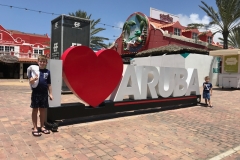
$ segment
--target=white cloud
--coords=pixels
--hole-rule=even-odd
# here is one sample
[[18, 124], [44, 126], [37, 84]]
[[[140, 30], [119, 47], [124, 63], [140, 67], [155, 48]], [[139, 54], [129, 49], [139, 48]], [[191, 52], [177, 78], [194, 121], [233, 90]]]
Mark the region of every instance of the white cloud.
[[194, 14], [196, 13], [192, 14], [188, 16], [189, 15], [185, 15], [179, 14], [177, 15], [179, 18], [180, 23], [184, 26], [186, 26], [191, 23], [199, 23], [208, 24], [210, 22], [210, 18], [207, 16], [205, 16], [201, 19], [198, 14]]
[[[210, 17], [206, 16], [206, 15], [201, 18], [200, 18], [198, 14], [194, 13], [192, 15], [191, 13], [188, 17], [188, 15], [178, 14], [177, 16], [179, 17], [179, 21], [181, 25], [186, 26], [191, 23], [196, 23], [209, 24], [210, 20]], [[219, 39], [217, 38], [222, 37], [222, 34], [220, 33], [218, 33], [214, 35], [213, 41], [215, 42], [219, 42]], [[208, 28], [214, 33], [216, 30], [216, 28]], [[204, 29], [199, 29], [199, 31], [204, 31], [207, 29], [202, 28]]]
[[217, 33], [214, 35], [213, 42], [220, 42], [219, 38], [223, 38], [222, 33]]

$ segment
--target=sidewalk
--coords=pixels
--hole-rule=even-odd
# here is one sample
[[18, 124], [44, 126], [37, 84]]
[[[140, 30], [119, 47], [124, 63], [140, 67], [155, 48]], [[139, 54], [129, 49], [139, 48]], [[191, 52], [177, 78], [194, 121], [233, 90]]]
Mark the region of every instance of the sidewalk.
[[17, 86], [29, 86], [28, 80], [26, 79], [21, 79], [23, 80], [17, 79], [0, 79], [0, 83], [1, 87], [2, 85]]
[[[213, 158], [240, 145], [240, 125], [239, 121], [240, 115], [240, 90], [228, 90], [214, 89], [212, 99], [214, 107], [213, 108], [197, 106], [191, 107], [132, 116], [82, 123], [65, 126], [61, 126], [58, 131], [50, 134], [39, 137], [33, 137], [31, 133], [31, 108], [29, 107], [30, 99], [30, 91], [28, 83], [10, 83], [0, 81], [0, 159], [27, 160], [37, 159], [42, 160], [48, 159], [53, 160], [83, 160], [88, 159], [93, 160], [97, 159], [106, 160], [178, 160], [204, 160]], [[80, 101], [73, 95], [62, 95], [62, 101], [63, 103]], [[240, 159], [240, 152], [236, 151], [230, 156], [225, 157], [224, 160]]]

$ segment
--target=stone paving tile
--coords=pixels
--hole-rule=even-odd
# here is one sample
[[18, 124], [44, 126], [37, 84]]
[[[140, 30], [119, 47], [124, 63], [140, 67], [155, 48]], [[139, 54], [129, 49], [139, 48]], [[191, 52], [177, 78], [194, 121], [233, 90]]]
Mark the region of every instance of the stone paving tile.
[[[156, 159], [167, 160], [205, 160], [216, 156], [230, 149], [240, 145], [240, 126], [239, 122], [240, 114], [240, 99], [239, 90], [224, 90], [214, 89], [212, 99], [214, 107], [212, 108], [198, 106], [158, 112], [134, 116], [124, 117], [101, 121], [61, 126], [58, 131], [50, 134], [39, 137], [32, 137], [31, 132], [32, 125], [31, 118], [31, 110], [29, 106], [30, 101], [30, 90], [28, 85], [25, 81], [22, 85], [10, 85], [5, 82], [0, 81], [0, 160], [9, 159], [60, 159], [67, 160], [101, 159], [106, 160], [110, 159], [117, 160], [123, 159], [140, 160], [152, 160]], [[73, 102], [79, 102], [75, 95], [62, 95], [62, 103]], [[225, 160], [235, 160], [240, 158], [240, 151], [234, 154], [223, 159]]]

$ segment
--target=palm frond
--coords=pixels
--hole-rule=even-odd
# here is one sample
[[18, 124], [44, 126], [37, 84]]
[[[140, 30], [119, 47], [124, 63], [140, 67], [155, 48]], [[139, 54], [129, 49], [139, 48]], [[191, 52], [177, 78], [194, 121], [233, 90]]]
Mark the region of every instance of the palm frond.
[[[99, 24], [101, 20], [99, 17], [99, 19], [93, 20], [91, 20], [90, 33], [90, 47], [95, 47], [96, 49], [99, 45], [101, 47], [105, 47], [108, 45], [104, 44], [105, 39], [106, 40], [110, 40], [107, 38], [99, 36], [94, 36], [100, 32], [105, 30], [105, 28], [97, 28], [97, 24]], [[90, 19], [92, 15], [87, 13], [87, 12], [82, 10], [78, 10], [75, 12], [69, 13], [69, 15], [81, 18]]]
[[92, 20], [91, 23], [91, 29], [95, 29], [95, 27], [101, 20], [102, 19], [98, 19], [96, 20]]
[[109, 38], [107, 38], [99, 36], [92, 36], [92, 40], [109, 40]]
[[139, 23], [142, 21], [142, 16], [141, 16], [138, 14], [136, 14], [136, 17]]
[[[228, 39], [228, 45], [229, 45], [235, 48], [240, 48], [240, 27], [238, 27], [234, 28], [229, 34]], [[223, 38], [219, 38], [221, 44], [222, 42], [223, 44], [224, 40]]]
[[126, 27], [128, 24], [128, 22], [126, 21], [123, 26], [123, 31], [125, 31]]
[[132, 20], [128, 22], [129, 27], [130, 26], [132, 26], [136, 25], [136, 22]]
[[104, 28], [95, 28], [97, 29], [93, 29], [91, 32], [91, 35], [94, 35], [102, 31], [107, 30]]
[[128, 24], [126, 27], [127, 34], [130, 35], [130, 32], [131, 28]]
[[203, 4], [198, 6], [211, 18], [211, 23], [210, 21], [209, 26], [217, 26], [216, 33], [222, 33], [223, 35], [224, 45], [223, 45], [225, 50], [226, 49], [228, 48], [228, 42], [229, 32], [231, 32], [236, 26], [240, 25], [240, 0], [216, 0], [216, 4], [218, 9], [218, 11], [216, 11], [212, 8], [214, 7], [209, 6], [203, 1], [200, 2]]

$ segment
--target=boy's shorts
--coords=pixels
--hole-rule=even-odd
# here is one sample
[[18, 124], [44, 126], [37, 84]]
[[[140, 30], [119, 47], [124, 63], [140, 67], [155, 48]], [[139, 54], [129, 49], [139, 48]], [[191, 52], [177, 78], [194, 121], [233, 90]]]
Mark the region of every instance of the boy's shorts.
[[203, 98], [206, 99], [210, 100], [210, 93], [204, 92], [203, 93]]
[[47, 108], [49, 107], [48, 98], [48, 93], [35, 93], [33, 92], [31, 96], [31, 106], [29, 107], [34, 108]]

